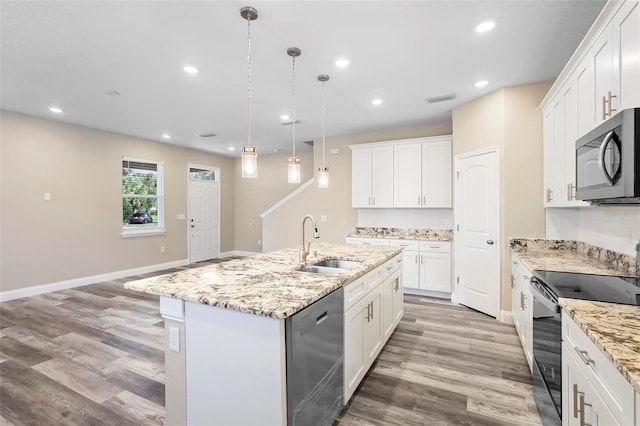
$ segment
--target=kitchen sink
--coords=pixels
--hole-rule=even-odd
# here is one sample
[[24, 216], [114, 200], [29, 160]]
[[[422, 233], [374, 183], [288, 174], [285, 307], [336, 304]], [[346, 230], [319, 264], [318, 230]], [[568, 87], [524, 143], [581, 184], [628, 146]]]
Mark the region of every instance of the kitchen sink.
[[330, 268], [349, 269], [358, 268], [362, 263], [358, 261], [345, 260], [339, 259], [328, 259], [330, 260], [325, 260], [314, 264], [313, 266]]
[[318, 266], [314, 265], [309, 265], [311, 266], [306, 266], [299, 269], [298, 271], [303, 272], [307, 272], [320, 274], [333, 275], [342, 273], [347, 271], [343, 269], [335, 267]]

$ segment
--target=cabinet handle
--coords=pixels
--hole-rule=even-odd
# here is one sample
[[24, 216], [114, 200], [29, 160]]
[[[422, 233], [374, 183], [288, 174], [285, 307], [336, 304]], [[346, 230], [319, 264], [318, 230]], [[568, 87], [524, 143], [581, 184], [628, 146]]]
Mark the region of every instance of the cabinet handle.
[[584, 401], [585, 397], [584, 393], [580, 392], [579, 400], [580, 410], [579, 408], [580, 416], [580, 426], [592, 426], [591, 424], [587, 424], [585, 421], [585, 412], [584, 407], [587, 406], [591, 406], [593, 405]]
[[553, 190], [549, 188], [547, 188], [546, 193], [546, 198], [547, 202], [549, 202], [553, 201], [553, 195], [552, 197], [553, 191]]
[[371, 197], [368, 197], [368, 204], [370, 207], [371, 203]]
[[607, 105], [607, 101], [605, 96], [603, 96], [602, 99], [602, 120], [604, 121], [606, 118], [607, 114], [607, 110], [606, 105]]
[[579, 349], [578, 347], [574, 347], [574, 348], [583, 362], [587, 365], [592, 364], [596, 363], [595, 362], [594, 360], [589, 358], [588, 355], [588, 351]]
[[372, 203], [375, 207], [375, 197], [372, 197]]
[[423, 264], [424, 262], [424, 258], [421, 254], [420, 259], [420, 263]]
[[386, 267], [386, 270], [389, 271], [393, 269], [393, 265], [390, 265]]
[[515, 287], [515, 279], [512, 275], [511, 280], [511, 288], [514, 289]]
[[426, 196], [423, 196], [423, 203], [421, 204], [426, 205]]
[[567, 201], [571, 201], [571, 184], [567, 184]]
[[440, 249], [440, 247], [438, 246], [428, 246], [432, 249]]
[[371, 315], [371, 319], [374, 319], [374, 304], [373, 302], [369, 303], [371, 304], [371, 309], [370, 311]]
[[573, 386], [573, 416], [574, 418], [578, 418], [578, 411], [579, 413], [578, 404], [578, 385], [574, 383]]
[[395, 281], [395, 290], [396, 292], [399, 291], [399, 278], [396, 278]]
[[370, 322], [370, 304], [368, 304], [367, 307], [367, 322]]
[[573, 200], [575, 200], [575, 189], [576, 187], [574, 183], [570, 183], [569, 186], [569, 194], [570, 201]]
[[524, 295], [522, 291], [521, 290], [520, 303], [521, 310], [524, 310]]
[[610, 118], [612, 116], [612, 112], [617, 112], [617, 109], [612, 108], [612, 99], [617, 97], [616, 95], [612, 95], [611, 91], [608, 91], [608, 102], [609, 110], [608, 114]]
[[416, 253], [415, 258], [415, 263], [418, 264], [418, 256]]

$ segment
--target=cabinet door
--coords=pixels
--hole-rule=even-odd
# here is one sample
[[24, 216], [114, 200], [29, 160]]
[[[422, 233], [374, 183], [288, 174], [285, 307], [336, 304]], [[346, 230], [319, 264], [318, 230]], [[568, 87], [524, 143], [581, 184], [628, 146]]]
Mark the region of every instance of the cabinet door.
[[579, 64], [576, 73], [575, 81], [577, 104], [577, 113], [578, 131], [577, 138], [581, 137], [594, 128], [595, 124], [594, 115], [593, 72], [591, 58], [587, 57]]
[[420, 143], [398, 145], [394, 147], [394, 207], [399, 208], [415, 208], [422, 206], [422, 190], [421, 183], [422, 161], [421, 157], [422, 147]]
[[384, 208], [393, 207], [393, 191], [394, 187], [393, 178], [393, 173], [394, 159], [393, 161], [394, 149], [392, 145], [385, 147], [372, 148], [371, 187], [371, 207]]
[[544, 187], [543, 202], [544, 207], [549, 207], [553, 206], [552, 202], [553, 198], [553, 187], [555, 179], [555, 157], [554, 152], [555, 146], [554, 139], [555, 135], [554, 116], [553, 104], [543, 112], [543, 185]]
[[397, 275], [393, 281], [393, 293], [392, 298], [394, 321], [394, 327], [398, 325], [403, 315], [403, 298], [404, 300], [403, 291], [403, 275]]
[[381, 320], [381, 324], [383, 332], [383, 342], [387, 342], [386, 341], [394, 330], [394, 307], [393, 300], [395, 279], [389, 277], [382, 285], [382, 299]]
[[532, 370], [533, 356], [533, 316], [532, 303], [533, 305], [532, 295], [529, 282], [530, 277], [522, 279], [521, 294], [522, 309], [521, 331], [523, 347], [530, 370]]
[[427, 290], [451, 293], [451, 253], [420, 252], [420, 290]]
[[513, 321], [517, 333], [519, 337], [521, 333], [521, 324], [522, 312], [520, 308], [520, 288], [519, 283], [517, 266], [517, 262], [513, 262], [512, 268], [511, 279], [512, 310]]
[[[593, 93], [595, 110], [594, 122], [597, 125], [609, 118], [607, 114], [610, 108], [614, 109], [618, 109], [618, 101], [617, 97], [612, 99], [611, 107], [608, 104], [608, 91], [614, 92], [613, 87], [614, 63], [614, 51], [612, 45], [612, 31], [610, 25], [602, 33], [595, 43], [591, 51], [591, 57], [593, 62], [594, 82], [595, 92]], [[616, 92], [611, 95], [618, 95]]]
[[567, 188], [565, 180], [565, 150], [564, 107], [564, 103], [561, 95], [558, 102], [554, 104], [553, 110], [554, 118], [554, 145], [553, 149], [554, 155], [554, 180], [551, 185], [553, 190], [551, 204], [557, 206], [566, 205], [567, 201]]
[[621, 7], [614, 18], [612, 23], [613, 31], [613, 44], [616, 48], [618, 70], [614, 74], [614, 80], [613, 85], [619, 98], [619, 110], [634, 107], [640, 107], [640, 2], [637, 0], [628, 0]]
[[422, 206], [433, 208], [452, 208], [452, 152], [451, 141], [439, 141], [439, 142], [422, 143]]
[[587, 382], [587, 378], [582, 372], [572, 353], [564, 343], [562, 349], [562, 426], [579, 426], [582, 414], [579, 410], [580, 395], [584, 395]]
[[372, 150], [370, 149], [352, 149], [352, 207], [356, 208], [371, 207], [371, 201], [372, 183], [371, 179], [372, 173]]
[[359, 384], [361, 379], [364, 375], [367, 367], [364, 349], [364, 326], [366, 322], [367, 311], [365, 302], [360, 302], [345, 313], [344, 346], [344, 377], [345, 403], [347, 402]]
[[364, 310], [364, 333], [363, 342], [365, 362], [365, 369], [368, 369], [375, 359], [382, 346], [381, 308], [382, 306], [381, 299], [382, 289], [380, 285], [378, 288], [373, 290], [369, 297], [367, 297], [368, 303]]
[[420, 289], [420, 276], [419, 251], [409, 251], [405, 250], [402, 255], [403, 269], [403, 275], [404, 287]]

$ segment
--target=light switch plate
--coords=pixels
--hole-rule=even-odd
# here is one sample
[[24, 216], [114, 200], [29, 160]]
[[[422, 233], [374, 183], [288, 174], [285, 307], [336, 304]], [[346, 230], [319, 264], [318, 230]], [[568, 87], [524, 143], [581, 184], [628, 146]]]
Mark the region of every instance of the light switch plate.
[[184, 220], [186, 219], [186, 215], [183, 213], [178, 213], [176, 218], [178, 219], [176, 220]]
[[175, 327], [169, 327], [169, 348], [171, 351], [178, 352], [180, 351], [180, 332], [179, 328]]
[[325, 215], [321, 215], [320, 218], [320, 222], [327, 222], [327, 216]]

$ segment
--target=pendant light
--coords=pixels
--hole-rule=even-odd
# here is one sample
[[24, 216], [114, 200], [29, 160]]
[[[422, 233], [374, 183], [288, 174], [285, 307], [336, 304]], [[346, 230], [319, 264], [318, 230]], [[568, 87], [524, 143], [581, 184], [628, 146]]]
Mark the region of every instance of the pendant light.
[[292, 156], [287, 158], [288, 166], [288, 183], [300, 183], [300, 166], [301, 162], [300, 158], [296, 157], [295, 149], [296, 121], [296, 104], [295, 81], [295, 58], [301, 55], [301, 49], [292, 46], [291, 48], [287, 49], [287, 53], [292, 59], [292, 83], [293, 93], [292, 97], [293, 101], [292, 136]]
[[329, 76], [324, 74], [320, 74], [317, 78], [322, 84], [322, 167], [318, 168], [318, 188], [328, 188], [329, 184], [329, 168], [325, 164], [325, 82], [329, 80]]
[[247, 144], [243, 147], [241, 156], [242, 178], [257, 178], [257, 147], [251, 143], [251, 29], [250, 25], [252, 20], [258, 19], [258, 13], [255, 8], [247, 6], [240, 9], [240, 14], [247, 22], [248, 32], [247, 77], [247, 117], [248, 139]]

